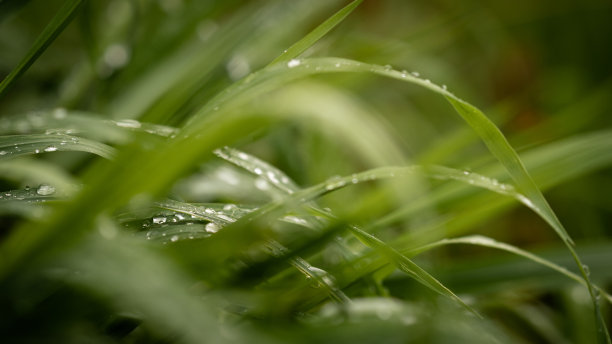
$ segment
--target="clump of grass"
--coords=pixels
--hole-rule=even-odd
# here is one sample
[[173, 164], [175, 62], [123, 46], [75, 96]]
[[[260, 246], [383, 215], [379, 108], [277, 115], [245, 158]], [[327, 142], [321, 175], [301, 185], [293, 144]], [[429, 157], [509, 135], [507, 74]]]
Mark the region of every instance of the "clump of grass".
[[[610, 343], [604, 312], [612, 298], [607, 292], [609, 251], [574, 242], [541, 191], [608, 166], [612, 161], [609, 130], [543, 143], [518, 153], [497, 124], [476, 107], [418, 73], [346, 58], [305, 56], [322, 54], [321, 41], [363, 2], [355, 0], [308, 32], [312, 18], [331, 12], [328, 4], [273, 1], [240, 7], [232, 2], [202, 4], [165, 1], [155, 4], [85, 2], [68, 0], [0, 87], [0, 98], [23, 92], [18, 80], [78, 13], [93, 44], [86, 49], [89, 57], [66, 78], [58, 103], [70, 108], [45, 108], [0, 119], [0, 167], [7, 187], [0, 197], [0, 214], [4, 222], [0, 266], [3, 312], [1, 330], [5, 338], [22, 341], [50, 338], [59, 341], [91, 340], [125, 342], [372, 342], [445, 342], [452, 338], [468, 342], [566, 341], [566, 337]], [[407, 87], [430, 92], [414, 95], [436, 108], [440, 97], [467, 125], [457, 125], [455, 133], [420, 151], [422, 162], [412, 160], [399, 134], [412, 125], [423, 126], [423, 119], [395, 120], [380, 115], [355, 94], [377, 97], [379, 91], [368, 87], [383, 76], [386, 90]], [[496, 239], [496, 227], [504, 228], [501, 212], [520, 207], [531, 210], [533, 221], [541, 220], [538, 230], [555, 233], [566, 251], [539, 254]], [[462, 282], [460, 273], [475, 274], [480, 270], [502, 272], [486, 274], [473, 282]], [[549, 269], [567, 280], [553, 286], [539, 267]], [[530, 266], [526, 272], [509, 269], [501, 257]], [[109, 17], [122, 18], [110, 30], [96, 28]], [[148, 49], [142, 42], [152, 35], [159, 35], [158, 47]], [[477, 224], [493, 221], [485, 236], [478, 234]], [[469, 153], [456, 148], [473, 142], [482, 144]], [[468, 259], [489, 253], [493, 259], [470, 263]], [[571, 318], [590, 308], [586, 322]], [[168, 17], [169, 25], [158, 27], [157, 17]], [[403, 113], [408, 107], [398, 101], [393, 111]], [[563, 306], [547, 305], [550, 296]], [[457, 153], [459, 163], [444, 158]], [[451, 246], [471, 247], [457, 253]], [[92, 97], [78, 88], [95, 91]]]

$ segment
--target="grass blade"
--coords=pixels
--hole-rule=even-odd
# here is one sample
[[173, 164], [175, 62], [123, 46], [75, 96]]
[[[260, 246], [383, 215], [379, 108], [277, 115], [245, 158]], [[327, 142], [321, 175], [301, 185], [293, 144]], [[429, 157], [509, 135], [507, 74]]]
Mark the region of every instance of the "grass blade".
[[12, 135], [0, 137], [0, 160], [8, 159], [19, 156], [60, 151], [79, 151], [91, 153], [98, 155], [107, 159], [112, 159], [115, 154], [114, 148], [95, 141], [68, 135], [44, 135], [34, 134], [32, 135]]
[[287, 49], [279, 56], [270, 63], [270, 65], [278, 63], [286, 62], [298, 56], [303, 52], [314, 44], [345, 19], [363, 0], [354, 0], [329, 18], [300, 40]]
[[4, 95], [7, 89], [30, 67], [71, 21], [77, 10], [83, 2], [83, 0], [67, 0], [36, 40], [25, 56], [13, 70], [4, 78], [0, 84], [0, 98]]
[[[475, 235], [474, 236], [460, 237], [459, 238], [445, 239], [417, 248], [406, 251], [404, 253], [410, 256], [417, 255], [428, 250], [446, 245], [455, 244], [464, 244], [481, 246], [505, 251], [530, 260], [536, 263], [547, 267], [558, 272], [579, 283], [586, 286], [585, 280], [578, 275], [561, 266], [515, 246], [500, 242], [485, 236]], [[597, 291], [605, 297], [608, 302], [612, 304], [612, 296], [605, 292], [605, 290], [599, 287], [595, 286], [594, 287]]]

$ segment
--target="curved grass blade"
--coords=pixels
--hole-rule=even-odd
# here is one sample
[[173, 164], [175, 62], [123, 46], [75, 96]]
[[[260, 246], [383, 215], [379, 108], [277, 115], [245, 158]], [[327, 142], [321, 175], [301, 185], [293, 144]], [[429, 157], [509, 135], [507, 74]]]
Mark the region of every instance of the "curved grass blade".
[[4, 78], [0, 84], [0, 98], [4, 95], [6, 91], [35, 61], [57, 37], [71, 21], [75, 13], [83, 2], [83, 0], [67, 0], [64, 4], [58, 11], [50, 22], [36, 40], [25, 56], [13, 70]]
[[18, 156], [53, 152], [60, 151], [80, 151], [95, 154], [107, 159], [112, 159], [115, 154], [114, 148], [95, 141], [68, 135], [55, 135], [33, 134], [31, 135], [12, 135], [0, 137], [0, 160], [9, 159]]
[[314, 29], [299, 41], [295, 43], [270, 63], [270, 65], [278, 63], [286, 62], [298, 56], [307, 49], [309, 48], [345, 19], [363, 0], [355, 0], [340, 10]]
[[[417, 255], [428, 250], [446, 245], [455, 244], [464, 244], [481, 246], [505, 251], [525, 258], [556, 271], [581, 284], [586, 286], [585, 280], [578, 275], [555, 263], [512, 245], [497, 241], [488, 237], [479, 235], [448, 239], [444, 239], [427, 245], [405, 251], [404, 253], [411, 256]], [[602, 288], [595, 286], [594, 287], [597, 291], [606, 298], [607, 301], [612, 304], [612, 296], [610, 295]]]
[[7, 117], [0, 119], [0, 134], [19, 134], [38, 133], [43, 132], [47, 134], [80, 134], [100, 141], [116, 143], [126, 143], [130, 138], [129, 132], [142, 132], [163, 137], [171, 137], [177, 133], [178, 129], [173, 127], [141, 122], [133, 119], [113, 120], [107, 119], [95, 114], [78, 111], [69, 111], [62, 108], [58, 108], [50, 111], [29, 113], [26, 115]]
[[381, 240], [355, 226], [350, 226], [350, 231], [366, 245], [381, 252], [386, 256], [402, 271], [406, 273], [414, 279], [418, 281], [422, 284], [442, 295], [450, 298], [477, 316], [481, 317], [475, 310], [466, 304], [455, 294], [436, 279], [405, 256], [395, 249]]

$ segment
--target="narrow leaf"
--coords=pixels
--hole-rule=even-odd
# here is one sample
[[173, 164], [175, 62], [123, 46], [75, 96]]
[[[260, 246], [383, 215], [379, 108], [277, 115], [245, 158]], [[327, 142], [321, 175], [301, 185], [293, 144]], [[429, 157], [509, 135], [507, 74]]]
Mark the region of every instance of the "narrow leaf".
[[7, 89], [30, 67], [71, 21], [76, 11], [84, 1], [82, 0], [67, 0], [36, 40], [25, 56], [20, 62], [3, 80], [0, 84], [0, 97], [3, 96]]

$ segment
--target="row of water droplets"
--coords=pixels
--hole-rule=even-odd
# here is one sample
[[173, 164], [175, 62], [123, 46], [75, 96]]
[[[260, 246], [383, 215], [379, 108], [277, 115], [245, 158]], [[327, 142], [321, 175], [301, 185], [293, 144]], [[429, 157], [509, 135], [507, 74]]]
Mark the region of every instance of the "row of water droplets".
[[267, 163], [253, 156], [241, 151], [228, 147], [224, 147], [213, 151], [217, 156], [229, 162], [250, 172], [256, 176], [255, 182], [255, 187], [263, 191], [268, 190], [270, 184], [283, 191], [289, 194], [291, 194], [298, 189], [297, 185], [281, 171]]
[[[173, 213], [169, 214], [160, 214], [143, 223], [142, 227], [148, 230], [146, 238], [150, 240], [157, 239], [164, 241], [176, 242], [186, 236], [187, 239], [193, 239], [207, 237], [217, 232], [223, 227], [235, 221], [240, 217], [248, 213], [254, 209], [250, 208], [243, 208], [233, 204], [220, 204], [196, 205], [169, 200], [164, 202], [158, 203], [157, 206]], [[173, 231], [178, 232], [170, 235]]]
[[[416, 71], [409, 72], [406, 70], [402, 70], [400, 71], [394, 70], [392, 66], [387, 64], [383, 66], [383, 69], [387, 72], [395, 72], [399, 73], [400, 76], [405, 79], [411, 77], [411, 78], [419, 80], [425, 83], [425, 84], [429, 84], [434, 86], [439, 87], [445, 91], [447, 91], [448, 87], [444, 84], [443, 84], [439, 86], [433, 83], [430, 79], [424, 78], [422, 78], [420, 73]], [[372, 71], [376, 72], [378, 71], [375, 67]]]
[[46, 184], [42, 184], [35, 188], [27, 186], [22, 190], [16, 190], [8, 191], [0, 193], [0, 200], [7, 201], [15, 200], [20, 201], [41, 201], [41, 195], [44, 201], [45, 196], [53, 196], [56, 192], [56, 188], [50, 185]]
[[[416, 71], [409, 72], [405, 70], [398, 71], [393, 69], [391, 65], [382, 66], [385, 72], [392, 72], [399, 73], [400, 77], [405, 79], [410, 77], [411, 78], [419, 80], [425, 83], [434, 86], [439, 87], [443, 90], [447, 92], [448, 88], [445, 84], [439, 86], [433, 83], [432, 83], [430, 79], [422, 78], [420, 73]], [[294, 68], [302, 65], [306, 68], [310, 68], [310, 65], [305, 63], [300, 59], [292, 59], [287, 62], [287, 68]], [[334, 63], [334, 67], [339, 68], [349, 63], [348, 61], [339, 61]], [[379, 72], [379, 66], [373, 66], [370, 70], [377, 73]], [[323, 70], [324, 66], [316, 66], [314, 70]]]

